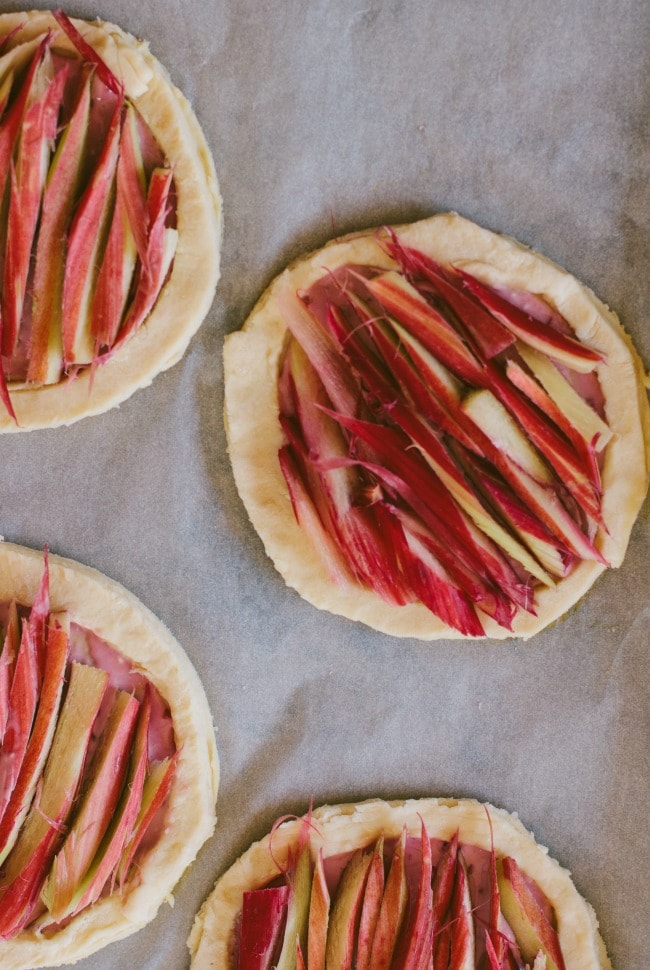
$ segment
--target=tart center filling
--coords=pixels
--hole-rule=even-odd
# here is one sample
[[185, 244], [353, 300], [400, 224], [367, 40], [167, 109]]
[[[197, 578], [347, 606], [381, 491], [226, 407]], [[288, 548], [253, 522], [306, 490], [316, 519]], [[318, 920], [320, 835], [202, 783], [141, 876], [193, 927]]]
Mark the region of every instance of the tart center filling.
[[176, 249], [175, 196], [172, 172], [154, 136], [117, 79], [63, 13], [55, 14], [61, 29], [22, 43], [20, 29], [6, 39], [0, 49], [0, 302], [2, 367], [0, 389], [4, 406], [13, 415], [6, 383], [17, 389], [52, 384], [77, 375], [81, 369], [105, 362], [147, 320], [170, 270]]
[[153, 845], [164, 824], [165, 801], [173, 779], [176, 760], [174, 733], [168, 706], [150, 681], [116, 650], [91, 631], [71, 622], [65, 613], [50, 612], [48, 564], [31, 610], [13, 602], [0, 605], [0, 622], [3, 634], [0, 658], [0, 939], [10, 939], [28, 926], [48, 934], [108, 893], [126, 891], [138, 881], [138, 862]]
[[538, 885], [520, 869], [515, 859], [459, 841], [458, 832], [448, 842], [430, 838], [423, 823], [420, 837], [407, 836], [406, 829], [398, 840], [381, 837], [373, 844], [339, 855], [313, 858], [306, 829], [289, 857], [287, 870], [270, 884], [244, 893], [241, 913], [236, 925], [231, 966], [240, 970], [264, 970], [289, 967], [316, 970], [333, 966], [366, 970], [379, 967], [418, 970], [476, 970], [522, 970], [526, 965], [549, 970], [564, 970], [564, 959], [559, 941], [555, 910]]
[[518, 611], [536, 612], [535, 593], [567, 577], [583, 559], [607, 565], [598, 547], [598, 531], [604, 529], [600, 472], [611, 433], [604, 416], [604, 399], [595, 369], [605, 361], [599, 351], [580, 342], [558, 310], [539, 295], [489, 286], [460, 267], [440, 264], [391, 235], [384, 245], [396, 264], [393, 270], [348, 264], [324, 276], [300, 294], [286, 288], [276, 301], [290, 334], [278, 377], [279, 412], [285, 440], [278, 456], [298, 523], [309, 534], [334, 582], [364, 586], [396, 606], [419, 602], [455, 630], [467, 635], [484, 636], [483, 614], [510, 631]]

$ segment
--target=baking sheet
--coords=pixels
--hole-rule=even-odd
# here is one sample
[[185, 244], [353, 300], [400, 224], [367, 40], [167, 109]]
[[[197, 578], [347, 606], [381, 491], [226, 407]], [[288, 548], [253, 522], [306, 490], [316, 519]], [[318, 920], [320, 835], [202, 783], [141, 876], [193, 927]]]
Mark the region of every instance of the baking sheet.
[[223, 274], [213, 309], [182, 362], [115, 411], [65, 429], [6, 436], [0, 443], [1, 530], [7, 539], [68, 556], [98, 568], [136, 593], [175, 633], [201, 674], [215, 718], [222, 770], [217, 833], [178, 887], [175, 904], [142, 932], [80, 963], [79, 968], [184, 968], [190, 963], [184, 944], [195, 913], [218, 875], [280, 814], [330, 800], [434, 794], [475, 796], [516, 812], [566, 868], [594, 906], [616, 969], [646, 966], [650, 849], [648, 835], [649, 666], [648, 507], [641, 513], [623, 569], [605, 575], [579, 608], [530, 643], [430, 644], [392, 639], [316, 610], [283, 586], [246, 519], [230, 474], [222, 422], [222, 340], [239, 326], [263, 289], [288, 260], [342, 232], [452, 209], [533, 246], [581, 278], [618, 312], [646, 361], [650, 361], [648, 246], [650, 168], [647, 147], [650, 10], [642, 0], [557, 2], [440, 0], [288, 0], [274, 3], [184, 0], [68, 4], [70, 15], [108, 18], [144, 38], [192, 102], [215, 155], [225, 206]]

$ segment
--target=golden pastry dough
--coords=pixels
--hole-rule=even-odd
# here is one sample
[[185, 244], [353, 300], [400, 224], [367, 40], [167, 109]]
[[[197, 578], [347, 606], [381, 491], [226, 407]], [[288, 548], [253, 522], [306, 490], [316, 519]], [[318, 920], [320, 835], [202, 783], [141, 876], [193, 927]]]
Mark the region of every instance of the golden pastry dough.
[[[449, 840], [458, 829], [460, 842], [491, 850], [490, 818], [496, 856], [512, 856], [525, 873], [534, 879], [555, 909], [559, 939], [567, 970], [611, 970], [593, 909], [580, 895], [571, 881], [570, 873], [559, 865], [523, 826], [516, 815], [471, 799], [428, 798], [416, 800], [390, 802], [375, 800], [354, 804], [322, 807], [314, 812], [310, 838], [313, 857], [322, 846], [325, 857], [373, 844], [382, 833], [388, 838], [397, 838], [405, 825], [410, 835], [420, 836], [421, 818], [431, 838]], [[244, 890], [263, 887], [277, 876], [286, 863], [288, 851], [297, 841], [302, 820], [292, 820], [281, 825], [273, 833], [273, 859], [269, 851], [269, 836], [251, 846], [221, 878], [197, 915], [188, 943], [192, 958], [191, 970], [232, 970], [228, 955], [234, 924], [241, 909]]]
[[[8, 942], [0, 941], [0, 966], [5, 970], [19, 970], [72, 963], [121, 938], [128, 936], [153, 919], [164, 900], [172, 901], [172, 890], [214, 828], [219, 769], [212, 718], [200, 680], [184, 651], [160, 621], [123, 588], [92, 569], [66, 559], [49, 556], [51, 611], [66, 610], [73, 622], [93, 632], [128, 659], [135, 669], [145, 674], [169, 705], [179, 758], [166, 804], [164, 837], [142, 858], [137, 885], [127, 886], [123, 894], [103, 898], [73, 919], [69, 925], [47, 938], [28, 928]], [[43, 554], [0, 542], [0, 603], [14, 597], [23, 604], [32, 603], [43, 572]]]
[[[95, 371], [91, 385], [89, 368], [73, 381], [40, 387], [27, 387], [10, 391], [19, 426], [0, 407], [0, 431], [6, 432], [67, 425], [85, 416], [101, 413], [121, 403], [135, 391], [150, 384], [155, 375], [177, 363], [210, 308], [218, 278], [222, 227], [222, 207], [213, 161], [201, 129], [187, 100], [172, 84], [164, 68], [149, 51], [148, 46], [110, 23], [72, 21], [123, 84], [127, 95], [152, 132], [174, 172], [177, 203], [178, 241], [171, 274], [147, 320], [113, 357]], [[56, 31], [55, 49], [75, 50], [50, 13], [35, 11], [0, 15], [0, 37], [23, 25], [10, 41], [9, 50], [51, 31]]]
[[[275, 304], [275, 295], [286, 282], [294, 289], [307, 288], [327, 271], [352, 262], [395, 269], [395, 263], [381, 250], [372, 231], [338, 240], [294, 263], [272, 283], [253, 310], [242, 330], [227, 337], [225, 349], [225, 419], [230, 455], [238, 491], [267, 552], [286, 582], [316, 607], [356, 620], [387, 634], [425, 639], [462, 638], [419, 603], [398, 607], [386, 603], [373, 592], [357, 586], [334, 586], [316, 550], [296, 521], [277, 456], [283, 437], [278, 418], [277, 373], [287, 331]], [[466, 266], [486, 283], [502, 284], [543, 296], [565, 316], [579, 338], [605, 354], [607, 363], [596, 368], [606, 403], [606, 418], [615, 438], [608, 446], [602, 475], [604, 518], [611, 534], [600, 533], [595, 543], [614, 567], [622, 562], [634, 522], [647, 492], [650, 463], [650, 410], [645, 392], [643, 364], [615, 314], [567, 272], [512, 239], [492, 233], [451, 212], [396, 229], [402, 241], [439, 261]], [[589, 589], [605, 567], [593, 562], [582, 562], [553, 589], [545, 587], [536, 591], [537, 616], [520, 611], [514, 621], [512, 634], [487, 617], [481, 616], [487, 636], [500, 639], [515, 636], [529, 638], [565, 613]]]

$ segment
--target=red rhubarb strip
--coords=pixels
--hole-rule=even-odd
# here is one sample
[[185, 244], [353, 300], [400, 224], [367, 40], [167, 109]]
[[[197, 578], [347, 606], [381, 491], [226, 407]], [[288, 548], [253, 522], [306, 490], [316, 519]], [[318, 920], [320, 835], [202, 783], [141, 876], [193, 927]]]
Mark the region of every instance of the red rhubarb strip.
[[18, 148], [16, 168], [12, 170], [5, 257], [2, 302], [2, 355], [11, 358], [15, 352], [25, 299], [32, 250], [49, 161], [50, 150], [56, 134], [58, 117], [63, 97], [68, 68], [62, 68], [48, 85], [44, 95], [27, 109], [23, 122]]
[[57, 624], [48, 628], [44, 677], [34, 725], [16, 783], [0, 821], [0, 864], [2, 864], [14, 845], [21, 825], [29, 809], [52, 744], [62, 695], [69, 649], [68, 633]]
[[149, 227], [148, 232], [146, 258], [140, 265], [134, 297], [122, 324], [114, 348], [121, 346], [127, 338], [141, 326], [153, 307], [165, 281], [174, 253], [169, 247], [169, 241], [176, 239], [176, 231], [164, 228], [168, 213], [169, 195], [172, 183], [172, 169], [155, 168], [151, 175], [147, 199], [148, 223]]
[[98, 162], [87, 187], [78, 205], [69, 234], [63, 294], [63, 353], [65, 365], [91, 362], [94, 352], [90, 331], [90, 309], [101, 235], [106, 216], [117, 163], [123, 102], [119, 97], [114, 108], [107, 135]]
[[98, 744], [72, 823], [61, 848], [55, 857], [41, 894], [54, 921], [66, 917], [71, 902], [97, 851], [112, 818], [121, 792], [128, 764], [132, 738], [139, 707], [137, 699], [123, 691], [118, 691], [112, 705], [108, 720]]
[[579, 504], [598, 522], [602, 525], [602, 515], [599, 502], [592, 484], [567, 440], [554, 430], [551, 424], [540, 411], [536, 410], [514, 386], [491, 362], [486, 368], [493, 391], [520, 425], [532, 443], [555, 470], [567, 489]]
[[52, 12], [54, 17], [79, 53], [83, 60], [94, 65], [97, 75], [106, 87], [121, 98], [124, 93], [123, 85], [95, 50], [86, 40], [74, 24], [60, 8]]
[[80, 784], [93, 726], [108, 682], [108, 674], [95, 668], [75, 663], [71, 668], [70, 683], [57, 725], [40, 792], [32, 806], [0, 878], [0, 938], [8, 940], [30, 922], [52, 859], [59, 845]]
[[429, 305], [425, 299], [405, 279], [395, 272], [389, 272], [367, 281], [366, 285], [372, 294], [386, 310], [388, 314], [393, 316], [427, 347], [438, 359], [463, 380], [477, 386], [482, 386], [484, 380], [482, 368], [478, 360], [456, 331], [439, 312]]
[[463, 270], [458, 271], [470, 292], [505, 326], [518, 338], [543, 353], [560, 361], [571, 369], [586, 372], [592, 371], [597, 363], [605, 361], [603, 355], [584, 345], [574, 338], [563, 334], [551, 327], [542, 323], [507, 300], [494, 290]]
[[49, 171], [42, 204], [42, 212], [36, 247], [32, 313], [32, 327], [27, 380], [41, 383], [54, 383], [59, 380], [63, 364], [62, 331], [62, 307], [65, 264], [65, 247], [61, 242], [66, 238], [78, 186], [88, 129], [91, 92], [91, 80], [89, 75], [81, 85], [73, 113], [62, 135]]
[[[491, 314], [462, 287], [462, 278], [453, 269], [442, 265], [419, 251], [402, 245], [394, 233], [391, 238], [385, 245], [387, 250], [398, 262], [402, 270], [416, 288], [424, 295], [431, 293], [443, 299], [468, 333], [473, 343], [483, 359], [491, 359], [513, 344], [516, 337]], [[424, 279], [426, 289], [422, 286]]]
[[[277, 955], [278, 945], [282, 938], [286, 921], [290, 889], [288, 885], [244, 892], [243, 899], [237, 970], [271, 970]], [[309, 965], [312, 970], [311, 959]]]
[[571, 443], [580, 459], [582, 467], [594, 491], [594, 502], [598, 518], [596, 520], [603, 524], [599, 500], [602, 493], [600, 475], [593, 441], [588, 443], [568, 420], [555, 402], [533, 377], [526, 373], [520, 365], [509, 360], [506, 365], [506, 374], [511, 383], [524, 393], [539, 410], [548, 416]]
[[372, 946], [371, 965], [374, 970], [389, 970], [392, 965], [393, 957], [406, 914], [408, 892], [405, 866], [406, 844], [406, 831], [404, 828], [395, 847], [388, 875]]
[[431, 843], [423, 820], [421, 826], [420, 853], [420, 871], [416, 897], [411, 906], [411, 913], [404, 932], [403, 945], [396, 961], [396, 967], [400, 970], [423, 970], [429, 966], [433, 941], [432, 878], [432, 854]]
[[111, 876], [116, 875], [124, 848], [133, 831], [141, 807], [147, 764], [148, 741], [151, 710], [150, 694], [148, 688], [141, 704], [133, 743], [130, 763], [120, 801], [114, 813], [112, 822], [100, 848], [80, 886], [72, 904], [75, 914], [95, 902], [99, 898]]
[[20, 645], [20, 621], [15, 601], [11, 601], [9, 608], [6, 630], [2, 651], [0, 655], [0, 749], [8, 721], [10, 706], [10, 695], [16, 660]]
[[14, 673], [9, 702], [9, 713], [0, 756], [0, 819], [4, 815], [17, 782], [27, 749], [38, 702], [41, 682], [39, 659], [34, 641], [25, 622], [22, 628], [21, 642]]

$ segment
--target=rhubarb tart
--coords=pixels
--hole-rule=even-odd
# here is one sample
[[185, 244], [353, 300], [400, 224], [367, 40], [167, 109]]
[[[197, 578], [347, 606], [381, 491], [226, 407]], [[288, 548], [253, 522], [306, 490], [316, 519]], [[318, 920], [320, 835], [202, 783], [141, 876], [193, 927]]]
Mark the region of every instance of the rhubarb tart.
[[280, 820], [266, 838], [252, 846], [220, 879], [197, 917], [188, 944], [193, 956], [192, 970], [448, 970], [611, 970], [594, 912], [573, 885], [569, 872], [561, 868], [524, 828], [516, 816], [478, 801], [431, 798], [401, 802], [369, 801], [354, 805], [326, 806], [304, 817]]
[[214, 828], [218, 765], [211, 715], [199, 680], [185, 653], [158, 620], [121, 587], [82, 565], [1, 543], [0, 554], [0, 967], [13, 970], [73, 963], [109, 943], [129, 935], [153, 918]]
[[648, 408], [642, 363], [615, 315], [571, 275], [515, 241], [486, 230], [454, 214], [443, 214], [414, 224], [346, 237], [296, 262], [271, 284], [240, 331], [228, 337], [225, 350], [226, 428], [237, 487], [256, 531], [285, 581], [313, 604], [395, 635], [424, 638], [531, 636], [568, 611], [608, 566], [619, 566], [648, 486]]
[[191, 107], [146, 46], [110, 23], [73, 21], [61, 11], [0, 14], [0, 429], [7, 431], [61, 425], [113, 407], [179, 360], [210, 307], [219, 273], [221, 204], [211, 155]]

